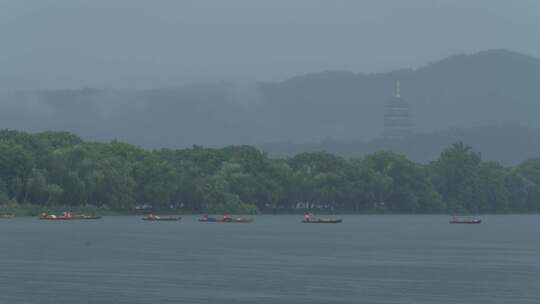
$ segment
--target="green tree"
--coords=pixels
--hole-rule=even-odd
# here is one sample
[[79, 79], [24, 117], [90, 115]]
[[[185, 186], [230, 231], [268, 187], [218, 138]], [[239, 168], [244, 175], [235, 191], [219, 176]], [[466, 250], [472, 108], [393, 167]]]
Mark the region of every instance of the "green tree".
[[496, 162], [485, 162], [480, 165], [479, 172], [479, 187], [480, 195], [476, 209], [480, 212], [485, 212], [505, 213], [509, 211], [509, 194], [507, 189], [505, 180], [506, 174], [506, 169]]
[[477, 203], [480, 198], [479, 184], [480, 180], [479, 171], [480, 170], [481, 158], [480, 154], [473, 151], [471, 147], [459, 142], [444, 150], [438, 160], [434, 161], [431, 165], [433, 172], [433, 182], [447, 206], [447, 210], [454, 213], [475, 212], [480, 212]]

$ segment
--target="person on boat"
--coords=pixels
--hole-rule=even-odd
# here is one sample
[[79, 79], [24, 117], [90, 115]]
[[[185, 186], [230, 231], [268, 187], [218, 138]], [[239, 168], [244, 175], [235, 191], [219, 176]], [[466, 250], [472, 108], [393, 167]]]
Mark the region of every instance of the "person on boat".
[[309, 221], [311, 220], [311, 216], [309, 212], [308, 214], [307, 211], [304, 215], [304, 219], [305, 221]]
[[226, 221], [230, 221], [231, 220], [228, 214], [226, 212], [223, 216], [223, 219], [221, 220]]

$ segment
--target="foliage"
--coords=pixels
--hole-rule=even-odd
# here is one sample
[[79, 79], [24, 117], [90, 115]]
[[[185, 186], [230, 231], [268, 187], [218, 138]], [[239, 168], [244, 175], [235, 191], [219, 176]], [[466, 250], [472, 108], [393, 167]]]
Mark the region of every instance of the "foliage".
[[123, 212], [133, 210], [136, 205], [148, 204], [159, 210], [183, 208], [186, 212], [241, 213], [272, 212], [303, 212], [311, 208], [318, 212], [449, 213], [487, 213], [540, 212], [540, 158], [530, 159], [513, 168], [506, 168], [494, 162], [482, 162], [481, 155], [462, 143], [457, 143], [443, 151], [437, 160], [428, 165], [417, 164], [398, 154], [385, 151], [376, 152], [362, 159], [345, 159], [325, 152], [303, 153], [287, 159], [271, 159], [264, 153], [250, 146], [230, 146], [219, 150], [195, 146], [190, 149], [174, 150], [166, 149], [149, 151], [122, 142], [101, 143], [85, 142], [73, 134], [62, 132], [48, 132], [36, 134], [5, 130], [0, 130], [0, 207], [6, 210], [25, 209], [30, 213], [61, 208], [91, 208]]

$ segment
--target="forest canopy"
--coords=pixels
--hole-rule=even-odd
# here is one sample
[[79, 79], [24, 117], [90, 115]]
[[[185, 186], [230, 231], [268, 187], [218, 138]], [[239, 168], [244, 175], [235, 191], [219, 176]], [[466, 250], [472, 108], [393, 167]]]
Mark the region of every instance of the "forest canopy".
[[119, 211], [131, 211], [137, 206], [146, 205], [158, 210], [180, 209], [186, 212], [286, 213], [314, 209], [320, 212], [395, 213], [535, 213], [540, 211], [540, 158], [531, 158], [514, 167], [505, 167], [495, 162], [482, 161], [482, 155], [460, 141], [445, 149], [436, 160], [428, 164], [416, 163], [399, 154], [383, 151], [376, 152], [361, 159], [347, 159], [323, 152], [303, 153], [284, 159], [273, 159], [252, 146], [230, 146], [220, 149], [205, 148], [200, 146], [177, 150], [168, 149], [146, 150], [130, 144], [114, 141], [108, 143], [86, 142], [73, 134], [65, 132], [47, 132], [32, 134], [11, 130], [0, 130], [0, 206], [37, 206], [44, 210], [58, 206], [78, 207], [89, 206]]

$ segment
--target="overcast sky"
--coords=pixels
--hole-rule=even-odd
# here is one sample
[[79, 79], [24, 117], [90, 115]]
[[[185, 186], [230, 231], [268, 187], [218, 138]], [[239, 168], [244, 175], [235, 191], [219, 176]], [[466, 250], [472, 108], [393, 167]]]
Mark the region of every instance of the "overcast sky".
[[249, 0], [182, 1], [178, 0], [63, 0], [0, 0], [0, 90], [79, 88], [83, 87], [136, 88], [162, 87], [204, 81], [283, 80], [291, 76], [331, 69], [337, 69], [365, 73], [386, 71], [402, 67], [417, 67], [453, 54], [496, 48], [508, 49], [540, 57], [540, 1], [451, 0], [445, 1], [423, 0], [367, 1], [267, 0], [263, 1]]

